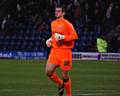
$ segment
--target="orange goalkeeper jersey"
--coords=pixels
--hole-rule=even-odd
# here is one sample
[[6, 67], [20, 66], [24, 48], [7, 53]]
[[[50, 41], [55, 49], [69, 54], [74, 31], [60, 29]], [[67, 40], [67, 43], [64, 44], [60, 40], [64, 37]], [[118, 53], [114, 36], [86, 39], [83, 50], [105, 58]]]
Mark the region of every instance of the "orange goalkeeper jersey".
[[[63, 18], [59, 18], [61, 19], [57, 19], [51, 22], [51, 26], [52, 36], [52, 47], [55, 48], [69, 48], [70, 49], [74, 47], [74, 40], [78, 39], [77, 33], [76, 32], [73, 26], [70, 22]], [[63, 40], [56, 41], [55, 37], [55, 33], [61, 33], [59, 34], [65, 35], [65, 39]]]

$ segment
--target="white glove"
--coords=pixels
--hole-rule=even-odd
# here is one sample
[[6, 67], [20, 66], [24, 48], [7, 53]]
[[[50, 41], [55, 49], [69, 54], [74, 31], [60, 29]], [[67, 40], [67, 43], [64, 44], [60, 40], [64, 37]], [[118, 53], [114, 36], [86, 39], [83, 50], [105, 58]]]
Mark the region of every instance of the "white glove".
[[65, 37], [66, 36], [58, 33], [55, 33], [55, 38], [58, 42], [58, 40], [63, 40]]
[[50, 39], [46, 40], [46, 43], [47, 47], [51, 47], [52, 45], [52, 38], [48, 38]]

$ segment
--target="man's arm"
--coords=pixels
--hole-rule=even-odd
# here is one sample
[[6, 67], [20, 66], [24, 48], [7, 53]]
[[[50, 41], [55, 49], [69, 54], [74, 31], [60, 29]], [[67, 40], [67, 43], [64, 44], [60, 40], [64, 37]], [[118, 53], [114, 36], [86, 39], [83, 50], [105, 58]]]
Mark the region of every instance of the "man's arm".
[[68, 23], [66, 24], [67, 30], [69, 33], [69, 35], [65, 35], [64, 41], [71, 41], [79, 39], [78, 38], [78, 36], [72, 24]]
[[67, 30], [69, 33], [69, 35], [63, 35], [59, 33], [55, 33], [55, 37], [57, 41], [62, 40], [67, 41], [71, 41], [79, 39], [78, 38], [78, 36], [72, 24], [68, 24], [66, 28], [67, 28]]
[[46, 43], [47, 47], [51, 47], [52, 45], [52, 38], [50, 36], [50, 38], [46, 40]]

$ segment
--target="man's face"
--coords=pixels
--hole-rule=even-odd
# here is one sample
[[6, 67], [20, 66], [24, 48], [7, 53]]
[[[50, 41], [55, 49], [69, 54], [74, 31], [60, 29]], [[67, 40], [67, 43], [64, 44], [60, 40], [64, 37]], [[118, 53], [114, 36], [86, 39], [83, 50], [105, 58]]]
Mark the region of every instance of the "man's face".
[[62, 8], [56, 8], [55, 11], [55, 16], [56, 18], [60, 18], [64, 16], [65, 13], [62, 11]]

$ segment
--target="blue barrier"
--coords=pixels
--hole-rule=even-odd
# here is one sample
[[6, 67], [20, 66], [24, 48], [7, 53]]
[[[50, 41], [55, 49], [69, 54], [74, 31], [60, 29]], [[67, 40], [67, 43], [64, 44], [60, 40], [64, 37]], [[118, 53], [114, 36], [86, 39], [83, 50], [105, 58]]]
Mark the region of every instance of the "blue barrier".
[[47, 57], [47, 52], [28, 52], [14, 51], [0, 51], [0, 58], [14, 59], [46, 59]]

